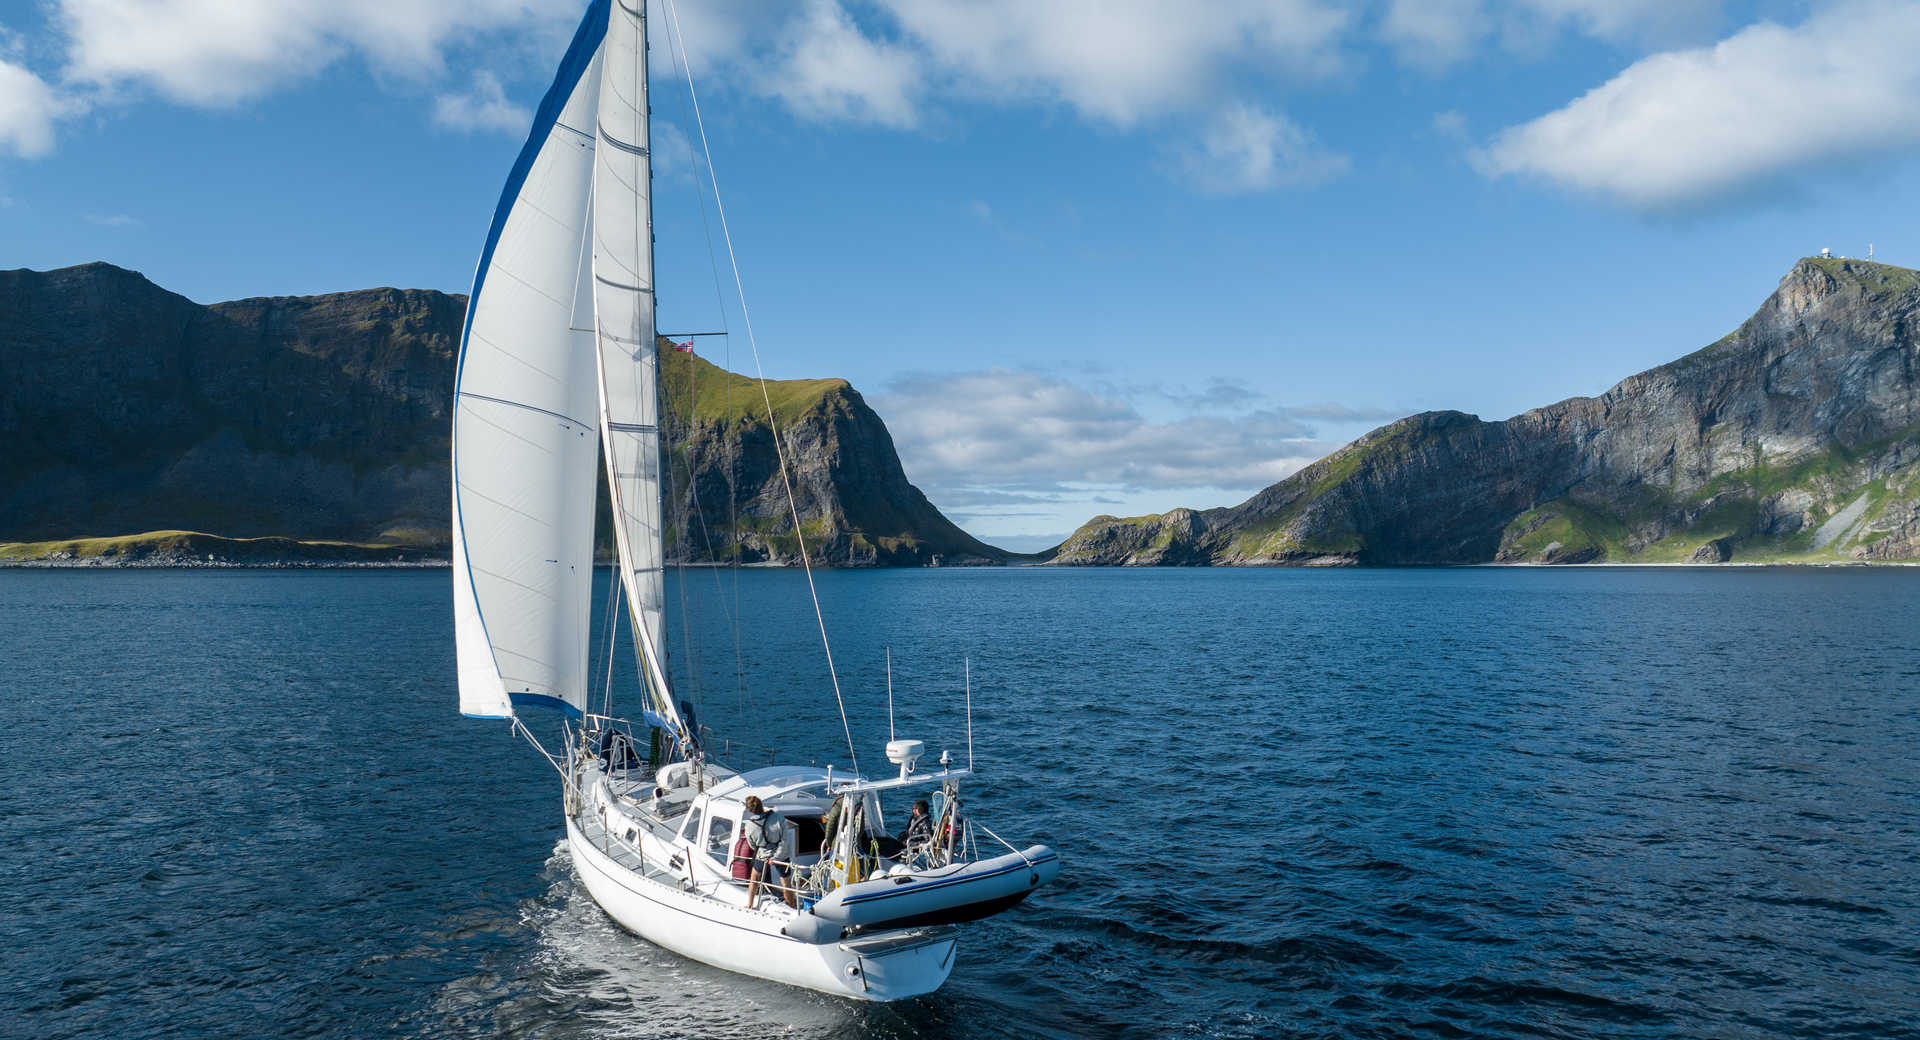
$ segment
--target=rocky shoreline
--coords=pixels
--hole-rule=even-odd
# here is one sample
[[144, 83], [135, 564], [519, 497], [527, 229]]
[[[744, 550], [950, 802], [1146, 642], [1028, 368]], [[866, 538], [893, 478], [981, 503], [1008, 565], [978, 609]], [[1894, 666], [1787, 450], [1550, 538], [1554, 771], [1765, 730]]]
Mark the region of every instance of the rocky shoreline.
[[377, 561], [303, 560], [249, 561], [199, 558], [173, 558], [157, 557], [134, 560], [99, 557], [82, 558], [21, 560], [0, 560], [0, 569], [441, 569], [452, 566], [449, 559], [409, 561], [405, 560]]

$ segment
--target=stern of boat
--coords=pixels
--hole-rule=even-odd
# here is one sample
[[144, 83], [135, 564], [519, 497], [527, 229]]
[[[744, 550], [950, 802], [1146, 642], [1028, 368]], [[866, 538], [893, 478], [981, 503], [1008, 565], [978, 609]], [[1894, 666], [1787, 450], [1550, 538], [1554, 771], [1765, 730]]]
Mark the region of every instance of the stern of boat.
[[845, 995], [864, 1000], [891, 1001], [924, 995], [938, 989], [950, 974], [957, 956], [957, 929], [950, 926], [853, 939], [835, 944], [845, 960], [840, 973], [847, 979]]

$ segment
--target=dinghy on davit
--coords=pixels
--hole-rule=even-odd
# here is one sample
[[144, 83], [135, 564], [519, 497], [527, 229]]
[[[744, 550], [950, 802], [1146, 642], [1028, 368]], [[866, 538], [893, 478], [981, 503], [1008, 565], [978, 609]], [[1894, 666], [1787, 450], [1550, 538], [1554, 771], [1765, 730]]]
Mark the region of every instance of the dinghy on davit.
[[[962, 809], [961, 783], [974, 775], [942, 752], [936, 769], [920, 771], [921, 742], [895, 739], [885, 749], [898, 774], [875, 779], [827, 768], [776, 765], [740, 772], [719, 761], [669, 679], [666, 647], [660, 410], [653, 265], [645, 5], [597, 0], [589, 6], [503, 191], [475, 276], [456, 378], [453, 438], [454, 598], [461, 711], [471, 717], [507, 720], [555, 765], [562, 778], [567, 840], [575, 870], [592, 898], [625, 928], [669, 950], [732, 971], [862, 1000], [892, 1000], [932, 992], [953, 970], [961, 926], [1015, 906], [1059, 874], [1059, 856], [1046, 845], [1009, 846]], [[589, 711], [588, 643], [597, 472], [603, 462], [612, 503], [621, 593], [614, 602], [628, 611], [642, 701], [626, 720], [607, 708], [612, 682]], [[754, 890], [737, 875], [750, 798], [789, 822], [773, 860], [788, 879], [778, 890]], [[902, 841], [888, 832], [884, 802], [926, 794], [931, 825]], [[549, 752], [528, 721], [535, 709], [558, 709], [560, 752]], [[806, 564], [804, 529], [788, 494], [795, 535]]]

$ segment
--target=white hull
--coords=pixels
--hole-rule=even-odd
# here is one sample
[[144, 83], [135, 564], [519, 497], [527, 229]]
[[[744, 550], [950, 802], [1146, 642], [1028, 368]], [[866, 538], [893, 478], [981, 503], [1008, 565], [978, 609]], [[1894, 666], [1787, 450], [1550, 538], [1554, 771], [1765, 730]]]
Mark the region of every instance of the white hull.
[[789, 938], [778, 931], [790, 916], [728, 905], [646, 877], [618, 863], [588, 839], [571, 817], [567, 822], [568, 845], [577, 874], [596, 902], [623, 928], [670, 951], [722, 969], [834, 995], [863, 1000], [890, 1001], [931, 993], [945, 981], [955, 961], [957, 941], [948, 929], [929, 929], [816, 945]]

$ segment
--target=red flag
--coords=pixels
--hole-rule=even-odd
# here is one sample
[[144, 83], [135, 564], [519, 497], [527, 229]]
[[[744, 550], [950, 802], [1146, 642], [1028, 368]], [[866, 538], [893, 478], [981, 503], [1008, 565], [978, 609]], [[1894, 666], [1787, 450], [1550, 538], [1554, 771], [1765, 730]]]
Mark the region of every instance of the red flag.
[[682, 352], [693, 353], [693, 341], [691, 338], [683, 344], [676, 344], [676, 349]]

